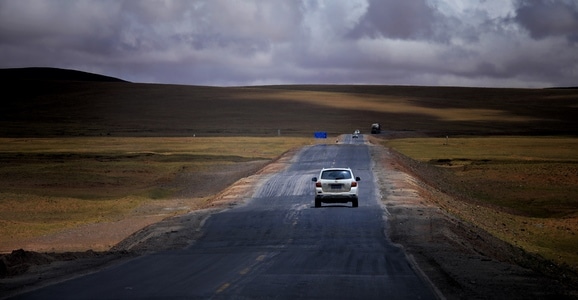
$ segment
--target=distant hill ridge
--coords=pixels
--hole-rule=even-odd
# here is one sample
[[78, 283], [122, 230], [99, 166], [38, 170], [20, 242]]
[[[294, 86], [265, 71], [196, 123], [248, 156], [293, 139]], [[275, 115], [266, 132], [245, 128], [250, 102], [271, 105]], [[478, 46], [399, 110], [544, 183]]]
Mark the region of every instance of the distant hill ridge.
[[41, 80], [64, 81], [81, 81], [104, 82], [127, 82], [127, 81], [112, 77], [75, 70], [64, 69], [44, 67], [32, 67], [28, 68], [16, 68], [0, 69], [0, 78], [2, 81], [9, 80]]

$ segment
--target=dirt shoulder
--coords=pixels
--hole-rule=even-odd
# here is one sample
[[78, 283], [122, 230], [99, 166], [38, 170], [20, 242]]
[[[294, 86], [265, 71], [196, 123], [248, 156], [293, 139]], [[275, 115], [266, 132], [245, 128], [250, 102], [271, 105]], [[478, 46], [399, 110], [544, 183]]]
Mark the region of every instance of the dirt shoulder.
[[578, 291], [575, 278], [568, 278], [566, 271], [555, 266], [549, 262], [533, 256], [498, 239], [477, 227], [456, 217], [441, 208], [453, 205], [462, 209], [475, 209], [475, 204], [461, 203], [440, 191], [444, 187], [433, 187], [420, 180], [420, 176], [434, 176], [436, 173], [429, 173], [428, 168], [391, 150], [376, 146], [372, 150], [373, 158], [379, 166], [375, 168], [376, 177], [381, 188], [381, 197], [386, 209], [387, 229], [390, 239], [404, 248], [408, 254], [447, 299], [578, 299]]
[[[436, 286], [443, 298], [450, 299], [578, 299], [578, 290], [561, 276], [553, 276], [554, 272], [547, 276], [528, 267], [520, 267], [520, 262], [534, 260], [520, 250], [510, 246], [466, 222], [462, 221], [439, 207], [439, 201], [455, 201], [448, 196], [419, 180], [415, 174], [415, 162], [380, 146], [371, 146], [371, 152], [375, 163], [373, 169], [380, 187], [380, 194], [387, 226], [386, 231], [391, 240], [405, 249], [411, 261], [415, 262], [417, 270], [423, 273]], [[164, 250], [179, 249], [190, 245], [201, 236], [203, 223], [215, 213], [242, 204], [269, 175], [286, 167], [296, 151], [291, 151], [267, 166], [240, 179], [213, 197], [207, 206], [196, 208], [187, 213], [160, 219], [156, 215], [141, 225], [140, 230], [125, 231], [124, 223], [119, 222], [107, 224], [108, 228], [97, 228], [101, 231], [116, 232], [124, 237], [108, 251], [58, 252], [42, 252], [18, 250], [2, 257], [4, 268], [22, 268], [16, 275], [0, 277], [0, 298], [6, 297], [92, 272], [112, 264], [141, 255]], [[90, 229], [84, 228], [84, 235], [98, 239], [99, 235], [91, 235]], [[74, 235], [68, 235], [72, 244]], [[104, 243], [95, 240], [91, 243]]]

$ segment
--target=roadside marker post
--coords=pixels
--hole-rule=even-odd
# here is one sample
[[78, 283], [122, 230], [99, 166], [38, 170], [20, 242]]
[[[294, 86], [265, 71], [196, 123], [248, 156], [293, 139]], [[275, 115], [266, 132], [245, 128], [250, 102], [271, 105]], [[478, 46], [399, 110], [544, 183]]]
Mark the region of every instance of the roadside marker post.
[[314, 135], [315, 138], [318, 139], [326, 139], [327, 137], [327, 132], [315, 132]]

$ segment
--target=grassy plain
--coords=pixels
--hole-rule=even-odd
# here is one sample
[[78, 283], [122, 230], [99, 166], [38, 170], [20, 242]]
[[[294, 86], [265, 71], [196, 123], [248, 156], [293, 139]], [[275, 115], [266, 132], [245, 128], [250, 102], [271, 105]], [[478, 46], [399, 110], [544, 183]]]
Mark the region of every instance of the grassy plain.
[[[395, 148], [439, 170], [439, 175], [428, 178], [430, 183], [444, 187], [457, 196], [454, 208], [463, 202], [480, 206], [475, 212], [450, 210], [506, 239], [557, 260], [576, 263], [576, 156], [578, 129], [578, 89], [514, 89], [369, 85], [304, 85], [229, 87], [186, 86], [86, 80], [78, 78], [54, 80], [54, 74], [30, 79], [15, 79], [12, 73], [2, 78], [5, 95], [0, 115], [0, 238], [29, 236], [89, 222], [119, 218], [145, 202], [165, 199], [180, 192], [168, 183], [182, 173], [224, 170], [233, 165], [254, 161], [269, 160], [292, 147], [311, 142], [313, 131], [324, 131], [333, 136], [359, 129], [365, 134], [372, 122], [380, 122], [385, 130], [379, 137]], [[433, 138], [416, 140], [393, 140], [408, 136]], [[495, 136], [491, 138], [472, 138], [480, 136]]]
[[[209, 137], [169, 138], [148, 138], [75, 137], [71, 138], [0, 138], [0, 244], [9, 240], [32, 237], [85, 224], [121, 219], [147, 202], [167, 199], [179, 192], [178, 188], [169, 184], [177, 176], [184, 173], [203, 176], [215, 170], [220, 170], [236, 164], [255, 161], [270, 161], [290, 149], [311, 143], [313, 138], [247, 137], [213, 138]], [[199, 201], [206, 201], [202, 198], [218, 191], [224, 185], [200, 178], [190, 181], [199, 185], [193, 194], [199, 196]]]
[[454, 213], [503, 239], [549, 259], [578, 269], [578, 138], [572, 137], [502, 137], [421, 138], [399, 139], [383, 143], [414, 159], [434, 166], [439, 171], [436, 176], [430, 176], [426, 180], [436, 186], [446, 187], [446, 191], [473, 205], [475, 209], [449, 209]]

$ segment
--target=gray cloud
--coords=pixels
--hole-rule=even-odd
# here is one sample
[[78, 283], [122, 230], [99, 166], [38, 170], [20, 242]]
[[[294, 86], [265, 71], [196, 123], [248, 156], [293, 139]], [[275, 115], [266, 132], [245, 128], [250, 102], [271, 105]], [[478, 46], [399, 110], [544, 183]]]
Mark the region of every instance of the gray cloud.
[[244, 1], [222, 0], [75, 0], [2, 0], [0, 4], [0, 68], [39, 66], [69, 68], [119, 77], [129, 81], [209, 85], [238, 85], [292, 83], [330, 83], [539, 87], [576, 85], [578, 74], [578, 51], [576, 41], [578, 6], [573, 0], [548, 1], [496, 0], [472, 1], [448, 0], [300, 0], [248, 0]]
[[427, 0], [404, 1], [392, 0], [370, 0], [367, 13], [358, 25], [352, 32], [353, 37], [358, 38], [362, 36], [368, 36], [378, 38], [382, 37], [386, 38], [403, 39], [434, 39], [439, 35], [444, 33], [436, 31], [440, 25], [440, 18], [435, 8], [428, 5]]
[[561, 0], [557, 1], [547, 0], [535, 0], [531, 1], [525, 0], [520, 0], [516, 12], [515, 21], [528, 30], [530, 34], [533, 38], [540, 39], [559, 36], [566, 37], [569, 41], [578, 42], [578, 2], [571, 0]]

